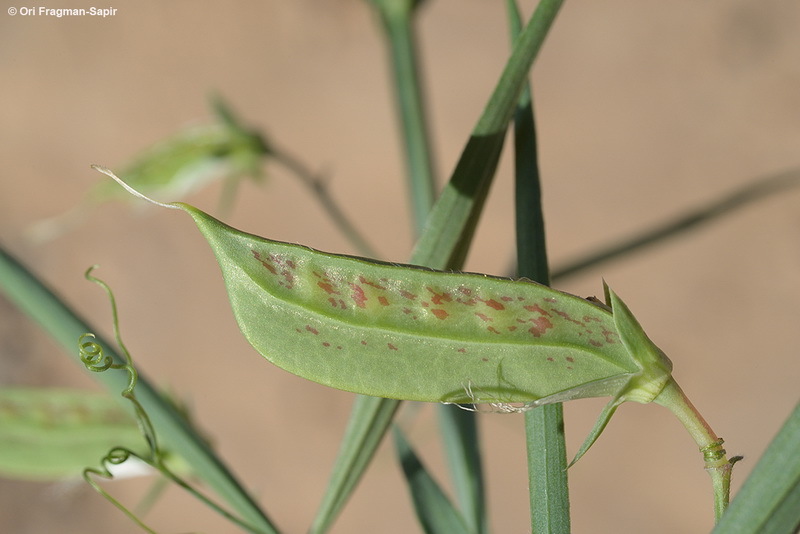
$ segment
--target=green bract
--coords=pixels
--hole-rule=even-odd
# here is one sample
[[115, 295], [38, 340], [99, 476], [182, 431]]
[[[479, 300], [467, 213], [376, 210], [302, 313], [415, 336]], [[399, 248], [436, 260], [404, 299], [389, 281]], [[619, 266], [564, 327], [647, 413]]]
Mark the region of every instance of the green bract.
[[271, 362], [292, 373], [327, 386], [373, 396], [432, 402], [538, 405], [585, 397], [614, 396], [614, 406], [626, 400], [651, 402], [670, 377], [671, 363], [649, 340], [622, 301], [609, 291], [611, 308], [525, 280], [511, 280], [476, 274], [443, 272], [321, 252], [302, 246], [269, 240], [238, 231], [191, 206], [174, 203], [191, 215], [217, 256], [239, 326], [250, 343]]

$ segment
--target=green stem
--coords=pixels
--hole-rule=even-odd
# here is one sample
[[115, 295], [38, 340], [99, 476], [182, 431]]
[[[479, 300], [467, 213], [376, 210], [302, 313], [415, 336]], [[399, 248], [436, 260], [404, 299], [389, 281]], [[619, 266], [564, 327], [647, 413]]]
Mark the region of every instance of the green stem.
[[718, 437], [683, 392], [674, 379], [671, 378], [659, 395], [655, 398], [654, 402], [668, 408], [682, 423], [699, 447], [704, 459], [705, 468], [711, 477], [714, 495], [715, 520], [718, 522], [728, 505], [730, 496], [730, 483], [733, 465], [739, 458], [735, 457], [728, 460], [722, 439]]
[[[570, 533], [569, 495], [564, 430], [563, 407], [560, 403], [538, 407], [525, 413], [526, 443], [529, 478], [529, 492], [532, 533]], [[517, 260], [517, 274], [546, 285], [550, 283], [545, 237], [535, 119], [530, 83], [527, 83], [521, 94], [514, 119], [515, 171], [515, 197]], [[522, 24], [515, 0], [508, 0], [507, 4], [512, 40], [518, 39]]]
[[435, 180], [432, 162], [431, 147], [427, 127], [426, 116], [420, 81], [419, 68], [414, 30], [414, 12], [418, 4], [416, 0], [373, 0], [373, 4], [380, 15], [391, 58], [397, 105], [402, 125], [403, 145], [406, 155], [405, 159], [407, 170], [414, 224], [415, 234], [420, 234], [434, 202], [435, 194]]

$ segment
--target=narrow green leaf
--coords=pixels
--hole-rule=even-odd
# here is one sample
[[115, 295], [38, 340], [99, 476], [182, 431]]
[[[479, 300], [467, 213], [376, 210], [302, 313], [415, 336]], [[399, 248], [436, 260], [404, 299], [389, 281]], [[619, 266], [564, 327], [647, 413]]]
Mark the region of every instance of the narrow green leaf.
[[797, 448], [800, 443], [800, 403], [798, 403], [749, 476], [714, 529], [712, 534], [795, 534], [800, 528], [800, 455]]
[[618, 243], [604, 246], [555, 270], [552, 279], [561, 279], [601, 264], [630, 254], [679, 236], [688, 231], [695, 229], [719, 219], [768, 196], [778, 194], [800, 185], [800, 169], [793, 169], [763, 177], [703, 206], [685, 211], [685, 213], [628, 238], [619, 240]]
[[490, 98], [465, 147], [449, 182], [439, 198], [426, 223], [424, 232], [415, 247], [411, 262], [441, 269], [462, 267], [479, 217], [496, 169], [508, 125], [516, 109], [518, 98], [526, 83], [528, 74], [561, 5], [562, 0], [542, 0], [516, 42], [511, 56]]
[[328, 530], [356, 486], [391, 423], [399, 404], [398, 400], [364, 396], [357, 396], [350, 418], [325, 495], [309, 532], [313, 534], [318, 534]]
[[470, 534], [471, 532], [463, 518], [422, 463], [399, 428], [395, 427], [393, 432], [396, 451], [404, 472], [409, 488], [417, 516], [426, 534]]
[[484, 481], [478, 425], [478, 419], [475, 413], [465, 410], [458, 406], [441, 405], [437, 407], [444, 449], [458, 503], [463, 518], [471, 530], [477, 533], [488, 532], [488, 522], [486, 510]]

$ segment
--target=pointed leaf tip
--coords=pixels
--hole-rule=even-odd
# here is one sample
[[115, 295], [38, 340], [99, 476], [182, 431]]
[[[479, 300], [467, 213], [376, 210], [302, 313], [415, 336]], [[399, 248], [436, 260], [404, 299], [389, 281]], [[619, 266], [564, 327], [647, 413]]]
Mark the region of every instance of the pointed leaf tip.
[[148, 202], [158, 206], [170, 209], [182, 209], [175, 205], [163, 203], [152, 199], [139, 192], [113, 173], [110, 169], [100, 165], [92, 164], [91, 168], [111, 178], [123, 187], [127, 191], [131, 194]]

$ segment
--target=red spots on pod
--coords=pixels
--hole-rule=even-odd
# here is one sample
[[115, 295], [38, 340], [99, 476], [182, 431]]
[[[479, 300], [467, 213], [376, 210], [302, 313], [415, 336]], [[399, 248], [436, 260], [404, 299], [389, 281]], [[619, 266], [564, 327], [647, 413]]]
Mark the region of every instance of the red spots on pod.
[[550, 357], [547, 357], [547, 361], [552, 362], [554, 362], [554, 358]]
[[363, 276], [359, 276], [359, 281], [361, 284], [369, 286], [379, 290], [386, 290], [386, 287], [383, 286], [375, 282], [371, 281], [367, 279]]
[[367, 346], [365, 345], [367, 345], [367, 341], [365, 340], [361, 340], [361, 345]]
[[552, 322], [551, 324], [550, 320], [543, 316], [535, 319], [529, 319], [534, 325], [527, 330], [534, 336], [538, 338], [545, 333], [549, 329], [553, 327]]
[[312, 325], [306, 325], [305, 328], [305, 330], [315, 335], [319, 335], [319, 331], [311, 326]]
[[602, 343], [598, 341], [594, 340], [589, 340], [588, 342], [593, 346], [597, 347], [601, 347], [602, 345]]
[[578, 325], [583, 326], [586, 324], [578, 320], [572, 318], [568, 313], [558, 310], [554, 308], [551, 308], [553, 312], [562, 317], [566, 320]]
[[449, 315], [448, 312], [443, 309], [431, 309], [431, 311], [438, 319], [442, 320], [446, 319]]
[[317, 285], [324, 291], [329, 294], [334, 294], [338, 295], [340, 293], [339, 292], [335, 290], [332, 284], [328, 281], [320, 280], [322, 281], [317, 282]]
[[279, 254], [270, 254], [266, 257], [262, 256], [259, 252], [251, 249], [254, 258], [260, 262], [265, 269], [273, 275], [278, 275], [282, 276], [284, 280], [278, 283], [280, 285], [289, 289], [293, 289], [295, 278], [293, 271], [297, 268], [295, 262]]
[[335, 299], [334, 297], [330, 297], [328, 300], [332, 307], [336, 308], [340, 308], [344, 310], [348, 308], [345, 302], [341, 299]]
[[602, 332], [602, 333], [605, 339], [606, 343], [611, 344], [616, 343], [616, 339], [615, 338], [618, 334], [615, 332], [610, 331], [603, 327]]
[[485, 322], [489, 322], [493, 320], [492, 318], [482, 313], [476, 312], [477, 313], [473, 314]]
[[514, 298], [509, 296], [503, 296], [502, 295], [501, 300], [505, 302], [509, 302], [514, 300]]
[[278, 270], [270, 263], [260, 255], [260, 253], [252, 249], [251, 251], [255, 259], [259, 261], [271, 274], [276, 275]]
[[425, 287], [432, 295], [431, 302], [436, 305], [440, 305], [444, 302], [450, 302], [453, 300], [448, 293], [444, 292], [440, 293], [430, 287]]
[[481, 300], [481, 302], [494, 309], [500, 311], [505, 309], [505, 306], [499, 302], [493, 299], [488, 299], [490, 300]]
[[483, 357], [485, 358], [481, 358], [481, 361], [486, 362], [490, 361], [488, 360], [490, 359]]
[[391, 343], [387, 343], [387, 347], [391, 350], [397, 351], [398, 350], [399, 350], [396, 346]]
[[543, 300], [547, 302], [554, 303], [558, 300], [552, 297], [545, 297]]
[[462, 354], [467, 352], [466, 348], [462, 347], [457, 349], [457, 352], [462, 353]]
[[400, 295], [405, 298], [411, 300], [415, 300], [418, 296], [414, 294], [404, 290], [400, 290]]
[[500, 334], [500, 333], [497, 329], [492, 326], [488, 326], [490, 327], [487, 327], [487, 330], [492, 333], [496, 334]]
[[384, 296], [379, 296], [378, 298], [378, 302], [383, 306], [389, 306], [389, 302], [387, 298]]
[[353, 292], [352, 292], [351, 296], [356, 305], [360, 308], [365, 308], [367, 299], [366, 295], [362, 287], [358, 285], [350, 283], [350, 286]]
[[325, 347], [330, 347], [330, 343], [326, 341], [327, 342], [322, 342], [322, 345]]
[[567, 357], [565, 358], [567, 362], [573, 363], [574, 362], [574, 358], [572, 357]]
[[525, 309], [532, 312], [539, 313], [540, 315], [549, 317], [551, 314], [542, 308], [537, 304], [535, 305], [525, 305], [524, 308]]

